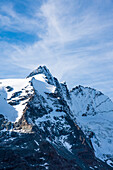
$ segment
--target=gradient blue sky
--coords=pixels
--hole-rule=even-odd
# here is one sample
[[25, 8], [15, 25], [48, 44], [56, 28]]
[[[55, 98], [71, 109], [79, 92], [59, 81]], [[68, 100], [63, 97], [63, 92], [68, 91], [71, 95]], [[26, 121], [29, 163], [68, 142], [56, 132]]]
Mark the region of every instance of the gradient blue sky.
[[80, 84], [85, 86], [89, 86], [101, 91], [107, 95], [113, 100], [113, 0], [23, 0], [0, 0], [0, 78], [23, 78], [27, 76], [32, 70], [36, 68], [40, 65], [46, 65], [50, 70], [53, 75], [57, 77], [61, 81], [66, 81], [69, 88], [73, 87]]

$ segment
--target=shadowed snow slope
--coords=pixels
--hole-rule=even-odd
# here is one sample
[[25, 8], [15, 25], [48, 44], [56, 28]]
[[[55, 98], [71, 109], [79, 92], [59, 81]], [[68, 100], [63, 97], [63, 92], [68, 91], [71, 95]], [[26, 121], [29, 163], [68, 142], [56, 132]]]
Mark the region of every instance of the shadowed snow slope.
[[71, 93], [71, 103], [72, 103], [70, 107], [72, 108], [73, 114], [75, 117], [79, 126], [81, 127], [85, 134], [91, 136], [91, 140], [97, 157], [103, 160], [108, 160], [109, 158], [113, 158], [113, 104], [111, 100], [100, 92], [93, 89], [86, 87], [78, 86], [72, 90]]
[[2, 87], [0, 87], [0, 114], [4, 115], [6, 119], [8, 119], [10, 121], [14, 122], [16, 120], [17, 116], [17, 111], [11, 106], [7, 103], [7, 94], [4, 88]]

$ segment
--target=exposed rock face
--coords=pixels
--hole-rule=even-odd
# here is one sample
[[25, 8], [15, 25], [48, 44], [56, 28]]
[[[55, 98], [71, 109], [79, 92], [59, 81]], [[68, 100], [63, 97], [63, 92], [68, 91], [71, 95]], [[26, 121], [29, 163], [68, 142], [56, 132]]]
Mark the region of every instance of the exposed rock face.
[[39, 67], [28, 75], [27, 78], [32, 77], [36, 75], [41, 74], [45, 75], [45, 78], [48, 83], [52, 85], [54, 85], [54, 79], [50, 72], [47, 68], [46, 66], [39, 66]]
[[[90, 88], [85, 88], [81, 86], [75, 88], [70, 92], [67, 87], [65, 83], [60, 83], [57, 79], [52, 76], [48, 69], [44, 66], [40, 67], [34, 71], [24, 80], [19, 80], [15, 82], [2, 81], [1, 89], [4, 87], [7, 93], [7, 99], [8, 103], [4, 105], [9, 108], [9, 103], [15, 111], [14, 114], [18, 111], [18, 115], [16, 118], [11, 115], [12, 120], [15, 119], [15, 121], [9, 121], [6, 116], [1, 107], [0, 112], [0, 163], [0, 169], [51, 169], [49, 170], [58, 169], [71, 170], [94, 169], [107, 170], [112, 169], [112, 155], [109, 151], [109, 156], [105, 153], [103, 153], [99, 147], [104, 147], [102, 143], [104, 138], [104, 134], [101, 139], [99, 138], [98, 129], [97, 115], [109, 113], [110, 112], [113, 116], [113, 112], [112, 110], [113, 104], [110, 99], [105, 96], [100, 92], [98, 92]], [[90, 127], [90, 120], [95, 118], [96, 124], [96, 128]], [[104, 162], [109, 160], [108, 165], [100, 160], [101, 158]], [[100, 158], [97, 151], [101, 151], [100, 156]], [[110, 124], [109, 120], [109, 124], [106, 124], [107, 128]], [[106, 126], [103, 130], [107, 131]], [[89, 123], [87, 127], [85, 123]], [[107, 142], [108, 137], [104, 142]], [[113, 138], [111, 137], [111, 143]], [[19, 84], [17, 89], [17, 84]], [[110, 130], [112, 133], [112, 128]], [[103, 154], [105, 155], [103, 158]], [[2, 95], [2, 89], [1, 92]]]

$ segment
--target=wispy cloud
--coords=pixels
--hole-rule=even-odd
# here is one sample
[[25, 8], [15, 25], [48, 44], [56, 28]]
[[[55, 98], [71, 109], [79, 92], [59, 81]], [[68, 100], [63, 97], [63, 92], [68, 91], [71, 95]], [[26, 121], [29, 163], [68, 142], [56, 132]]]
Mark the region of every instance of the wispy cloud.
[[24, 15], [22, 14], [24, 13], [17, 13], [14, 9], [14, 4], [12, 3], [8, 3], [7, 6], [3, 4], [2, 6], [1, 4], [0, 10], [1, 14], [0, 15], [0, 27], [4, 29], [4, 30], [17, 31], [22, 32], [35, 33], [37, 35], [39, 29], [42, 29], [43, 24], [42, 26], [41, 22], [42, 22], [40, 17], [39, 16], [37, 17], [33, 16], [31, 17]]
[[[26, 69], [30, 71], [39, 65], [44, 64], [48, 66], [54, 75], [58, 77], [61, 80], [65, 80], [68, 82], [69, 88], [77, 84], [90, 85], [106, 93], [111, 97], [113, 96], [113, 92], [111, 90], [112, 77], [113, 53], [112, 46], [113, 48], [113, 24], [112, 20], [113, 16], [113, 9], [112, 11], [113, 4], [111, 0], [106, 0], [104, 4], [101, 0], [99, 1], [89, 1], [61, 0], [56, 1], [52, 0], [44, 1], [41, 5], [34, 8], [33, 14], [31, 17], [20, 14], [15, 11], [12, 3], [10, 8], [4, 6], [1, 9], [2, 13], [0, 15], [0, 19], [1, 27], [8, 30], [20, 31], [32, 33], [36, 35], [39, 39], [32, 44], [21, 44], [17, 45], [16, 42], [12, 44], [5, 45], [10, 49], [8, 52], [3, 48], [4, 53], [5, 53], [13, 64]], [[3, 46], [2, 43], [1, 41], [0, 46]], [[110, 91], [106, 90], [110, 88]]]

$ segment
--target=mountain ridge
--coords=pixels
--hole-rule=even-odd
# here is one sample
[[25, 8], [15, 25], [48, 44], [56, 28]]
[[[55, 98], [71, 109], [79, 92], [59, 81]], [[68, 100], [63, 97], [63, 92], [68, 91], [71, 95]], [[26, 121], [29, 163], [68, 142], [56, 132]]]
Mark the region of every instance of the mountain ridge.
[[[1, 152], [5, 148], [6, 152], [9, 147], [13, 156], [12, 149], [19, 159], [19, 160], [24, 159], [24, 166], [30, 169], [34, 168], [35, 169], [52, 169], [53, 160], [47, 157], [46, 163], [41, 166], [38, 159], [40, 159], [40, 152], [42, 152], [43, 148], [40, 148], [43, 142], [46, 143], [46, 148], [49, 145], [54, 156], [56, 154], [58, 159], [56, 163], [54, 163], [54, 168], [58, 166], [62, 169], [82, 169], [112, 169], [113, 162], [113, 157], [112, 153], [113, 149], [112, 145], [113, 139], [112, 133], [113, 131], [112, 125], [113, 121], [113, 104], [111, 100], [102, 93], [95, 90], [91, 88], [85, 88], [82, 86], [78, 86], [69, 91], [66, 83], [60, 83], [56, 78], [52, 76], [48, 69], [44, 66], [40, 66], [28, 75], [26, 79], [10, 80], [0, 80], [0, 100], [4, 102], [7, 109], [8, 105], [14, 109], [14, 121], [10, 120], [10, 116], [11, 114], [8, 108], [7, 115], [4, 110], [4, 104], [0, 109], [0, 113], [1, 117], [0, 122], [1, 133], [1, 138], [2, 144], [5, 139], [6, 143], [1, 146]], [[25, 140], [26, 136], [28, 137], [33, 135], [37, 138], [35, 140], [34, 136], [32, 142], [33, 145], [32, 150], [34, 156], [31, 164], [26, 158], [26, 153], [29, 149], [29, 142]], [[16, 141], [20, 141], [21, 138], [26, 141], [26, 148], [20, 144], [16, 149]], [[11, 144], [10, 140], [12, 139], [11, 134], [15, 136]], [[2, 159], [5, 169], [7, 167], [6, 163]], [[65, 162], [65, 163], [61, 165], [60, 159]], [[4, 98], [3, 87], [5, 91], [6, 95]], [[25, 156], [21, 155], [22, 150], [25, 154]], [[38, 153], [38, 157], [35, 161], [35, 157]], [[104, 152], [105, 145], [108, 145]], [[17, 163], [17, 167], [22, 165]], [[36, 144], [39, 149], [40, 150], [36, 149]], [[64, 161], [66, 159], [67, 163]], [[60, 158], [59, 160], [58, 154]]]

